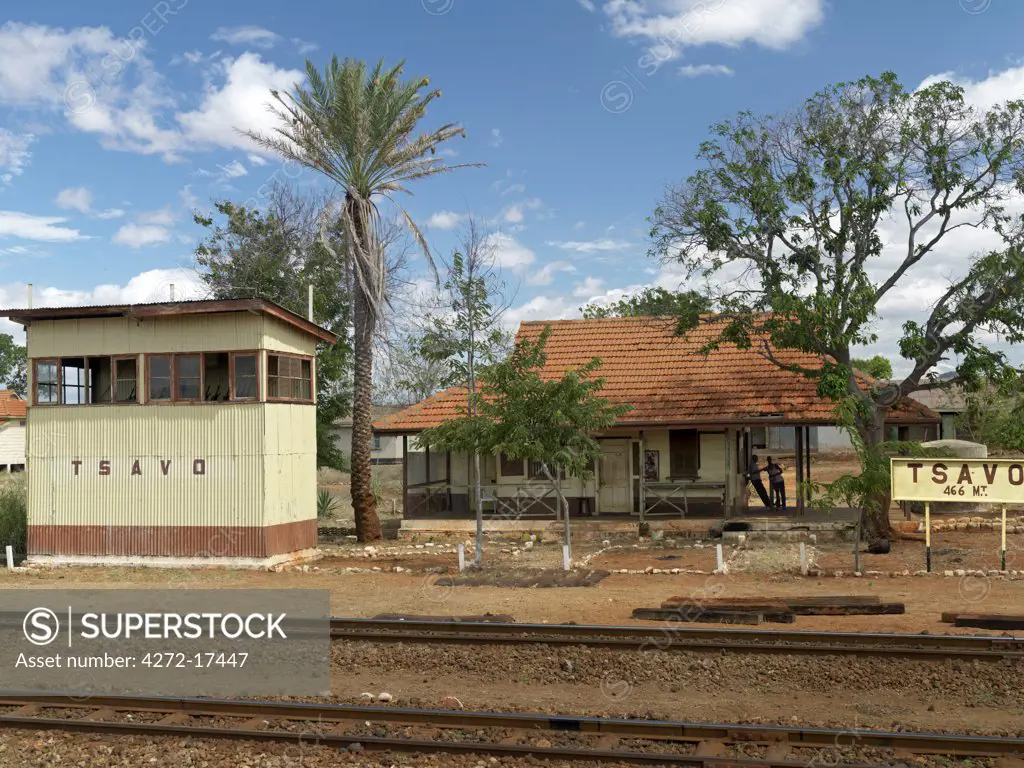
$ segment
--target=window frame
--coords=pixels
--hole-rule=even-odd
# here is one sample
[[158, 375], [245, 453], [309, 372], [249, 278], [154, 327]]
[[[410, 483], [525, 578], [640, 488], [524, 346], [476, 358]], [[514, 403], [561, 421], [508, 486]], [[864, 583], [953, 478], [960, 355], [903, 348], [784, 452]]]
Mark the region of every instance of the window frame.
[[[205, 400], [205, 365], [204, 354], [200, 352], [182, 352], [172, 354], [172, 402], [192, 404], [210, 402]], [[187, 398], [179, 397], [179, 380], [178, 362], [179, 358], [188, 358], [193, 357], [198, 358], [198, 377], [184, 377], [189, 379], [198, 378], [198, 398]]]
[[[266, 402], [277, 402], [303, 404], [316, 404], [316, 372], [313, 356], [301, 355], [270, 350], [266, 350], [266, 371], [267, 383]], [[301, 372], [301, 361], [308, 361], [310, 368], [310, 399], [271, 396], [270, 373], [270, 356], [299, 359]], [[291, 379], [293, 377], [285, 377]]]
[[[245, 403], [262, 401], [262, 367], [260, 350], [241, 350], [229, 352], [229, 402]], [[255, 363], [256, 393], [254, 397], [236, 397], [236, 356], [254, 357]]]
[[[175, 402], [175, 366], [175, 353], [144, 354], [146, 403], [149, 404], [166, 404]], [[154, 398], [152, 395], [152, 365], [153, 359], [164, 358], [168, 359], [169, 379], [169, 390], [170, 396], [167, 398]]]
[[[61, 361], [61, 357], [47, 357], [43, 358], [33, 358], [31, 367], [32, 375], [32, 405], [36, 406], [45, 407], [57, 406], [62, 405], [61, 400]], [[53, 386], [57, 400], [50, 402], [39, 402], [38, 397], [38, 386], [39, 382], [38, 371], [38, 365], [47, 363], [54, 364], [56, 378], [53, 384], [47, 384], [47, 386]]]
[[[694, 480], [699, 480], [701, 472], [701, 430], [689, 428], [669, 429], [669, 477], [671, 481]], [[677, 452], [674, 449], [677, 439], [681, 440], [684, 435], [693, 435], [694, 462], [691, 467], [685, 468], [677, 466]], [[682, 461], [683, 455], [678, 460]], [[678, 434], [679, 438], [674, 437]]]
[[[139, 375], [139, 370], [143, 363], [140, 359], [140, 355], [119, 355], [110, 357], [111, 363], [111, 400], [109, 404], [114, 405], [138, 405], [145, 401], [139, 397], [139, 391], [140, 378], [145, 386], [145, 377]], [[117, 375], [117, 367], [119, 362], [131, 360], [135, 362], [136, 367], [135, 376], [135, 396], [134, 400], [120, 400], [116, 399], [117, 387], [118, 382]], [[148, 402], [148, 389], [146, 392]]]

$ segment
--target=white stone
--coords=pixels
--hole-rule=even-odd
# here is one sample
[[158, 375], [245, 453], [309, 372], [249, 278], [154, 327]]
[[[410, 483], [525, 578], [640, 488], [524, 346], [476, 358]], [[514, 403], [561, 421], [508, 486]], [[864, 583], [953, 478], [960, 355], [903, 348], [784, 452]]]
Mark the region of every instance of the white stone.
[[369, 701], [371, 702], [376, 700], [374, 694], [368, 692], [364, 692], [360, 694], [360, 699], [365, 701]]
[[393, 701], [393, 695], [387, 692], [383, 692], [376, 698], [381, 702], [387, 703]]
[[943, 576], [949, 578], [954, 577], [954, 574], [955, 575], [953, 570], [947, 570], [943, 571]]
[[966, 576], [966, 570], [962, 569], [957, 569], [955, 570], [954, 571], [954, 576], [960, 578]]
[[602, 546], [605, 547], [609, 547], [611, 544], [612, 543], [608, 540], [603, 540], [602, 542]]
[[534, 545], [534, 540], [535, 539], [531, 538], [532, 539], [524, 543], [525, 550], [526, 549], [532, 549]]

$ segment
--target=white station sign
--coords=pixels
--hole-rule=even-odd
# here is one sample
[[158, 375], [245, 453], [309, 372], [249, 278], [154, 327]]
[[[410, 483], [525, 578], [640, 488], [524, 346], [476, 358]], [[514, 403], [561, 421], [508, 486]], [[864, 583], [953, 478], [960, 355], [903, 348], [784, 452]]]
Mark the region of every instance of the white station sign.
[[891, 458], [891, 481], [892, 499], [900, 501], [966, 501], [1002, 504], [1024, 504], [1024, 460], [1017, 459]]

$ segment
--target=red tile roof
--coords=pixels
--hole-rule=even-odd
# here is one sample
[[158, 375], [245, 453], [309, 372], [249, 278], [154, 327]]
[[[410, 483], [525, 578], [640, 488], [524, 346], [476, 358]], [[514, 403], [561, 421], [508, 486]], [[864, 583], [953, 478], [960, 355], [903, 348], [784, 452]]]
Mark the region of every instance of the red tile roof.
[[26, 416], [26, 401], [22, 399], [13, 390], [0, 390], [0, 420], [11, 419], [24, 419]]
[[[547, 324], [552, 330], [547, 345], [547, 360], [541, 376], [556, 376], [597, 356], [603, 363], [597, 375], [605, 379], [602, 395], [614, 403], [630, 403], [634, 408], [618, 420], [620, 426], [755, 424], [835, 424], [834, 403], [817, 395], [815, 381], [779, 368], [753, 349], [742, 350], [725, 343], [705, 357], [700, 351], [722, 328], [711, 320], [682, 337], [675, 335], [673, 320], [649, 317], [523, 322], [516, 339], [535, 339]], [[457, 386], [373, 423], [376, 430], [384, 432], [417, 432], [457, 415], [465, 401], [465, 389]], [[940, 417], [917, 403], [906, 398], [890, 410], [889, 423], [937, 423]], [[778, 359], [807, 368], [820, 367], [822, 358], [784, 349], [775, 353]]]

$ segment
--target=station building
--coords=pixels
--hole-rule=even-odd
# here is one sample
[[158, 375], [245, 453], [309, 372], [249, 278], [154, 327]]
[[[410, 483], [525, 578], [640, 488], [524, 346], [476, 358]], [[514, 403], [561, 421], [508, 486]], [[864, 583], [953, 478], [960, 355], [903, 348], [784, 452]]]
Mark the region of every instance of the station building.
[[0, 313], [26, 327], [30, 377], [27, 414], [28, 562], [44, 564], [208, 565], [256, 567], [306, 559], [316, 554], [315, 348], [319, 342], [334, 344], [334, 334], [268, 300], [246, 299], [106, 306], [17, 309]]
[[[742, 349], [724, 342], [711, 349], [727, 321], [706, 315], [697, 329], [678, 336], [676, 318], [605, 318], [523, 322], [516, 340], [536, 340], [546, 327], [550, 331], [541, 378], [555, 378], [598, 357], [603, 363], [596, 375], [605, 381], [601, 397], [632, 408], [611, 427], [594, 435], [602, 450], [589, 478], [560, 477], [571, 519], [592, 530], [623, 531], [622, 522], [644, 522], [667, 531], [706, 531], [711, 523], [737, 517], [759, 527], [777, 526], [779, 530], [806, 529], [811, 515], [803, 489], [812, 479], [810, 429], [836, 425], [836, 404], [818, 394], [815, 381], [771, 362], [756, 344]], [[475, 513], [470, 456], [419, 447], [417, 434], [460, 415], [466, 401], [465, 387], [454, 387], [374, 422], [374, 434], [400, 436], [404, 444], [404, 513], [402, 536], [473, 530]], [[537, 461], [482, 455], [482, 515], [487, 530], [499, 532], [549, 530], [558, 535], [560, 514], [553, 486]], [[768, 510], [752, 501], [745, 474], [756, 452], [762, 467], [772, 451], [755, 451], [757, 430], [786, 430], [792, 438], [790, 452], [776, 451], [795, 472], [797, 488], [791, 486], [786, 511]], [[939, 415], [908, 397], [897, 399], [888, 412], [886, 426], [928, 441], [938, 435]], [[786, 364], [814, 370], [823, 365], [824, 359], [792, 350], [775, 350], [775, 357]], [[859, 376], [865, 391], [877, 384], [867, 376]], [[835, 518], [852, 517], [854, 510], [836, 510]]]

